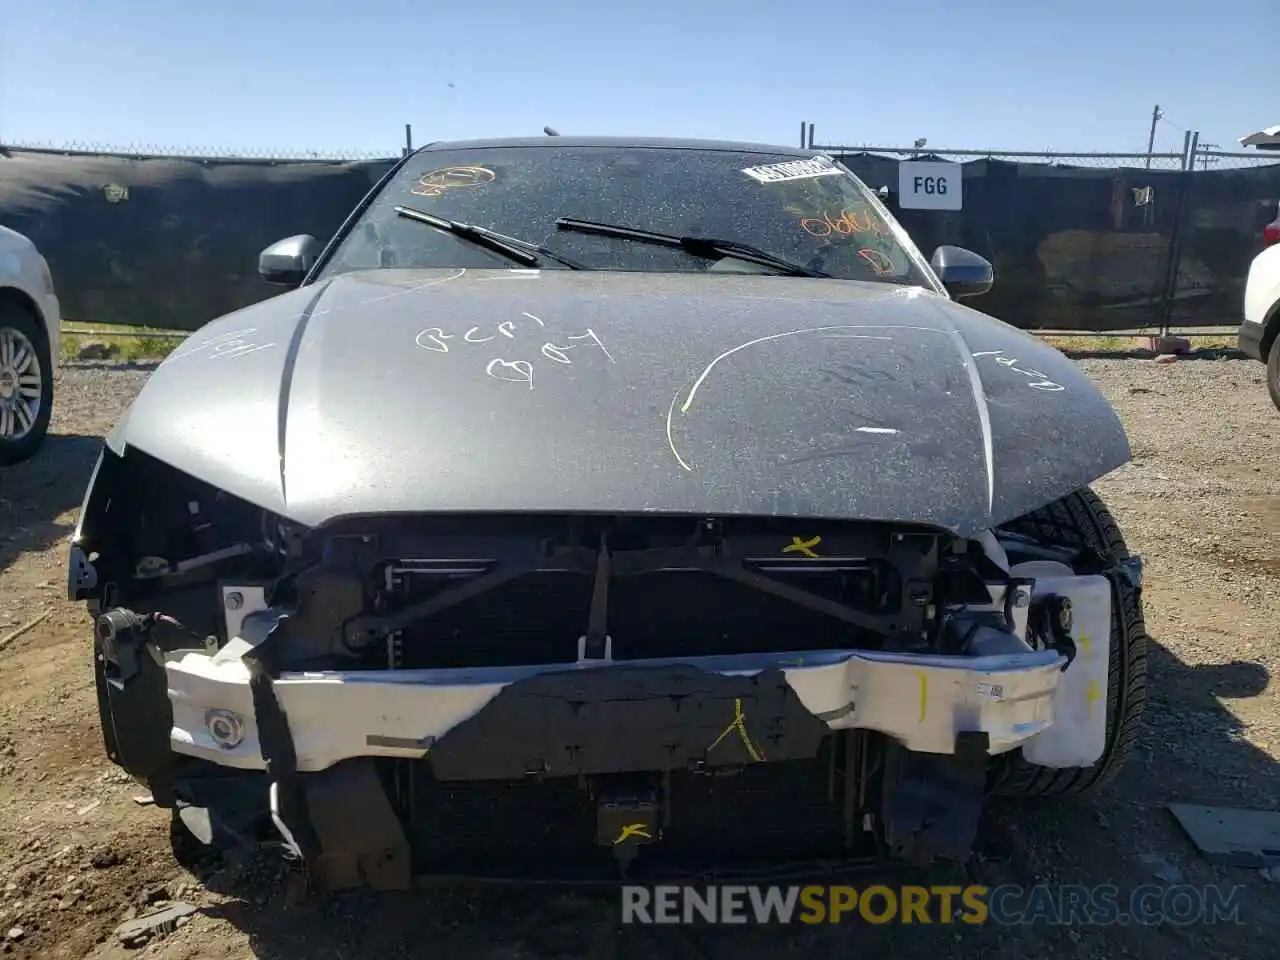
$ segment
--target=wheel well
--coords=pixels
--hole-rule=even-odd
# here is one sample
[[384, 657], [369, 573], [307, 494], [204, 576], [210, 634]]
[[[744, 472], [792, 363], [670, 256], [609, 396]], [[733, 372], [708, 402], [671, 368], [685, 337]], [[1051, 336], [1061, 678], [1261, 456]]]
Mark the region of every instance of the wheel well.
[[1272, 306], [1264, 322], [1260, 353], [1263, 363], [1267, 361], [1272, 345], [1280, 334], [1280, 301], [1276, 301]]
[[5, 303], [12, 304], [24, 310], [32, 316], [43, 331], [47, 334], [47, 327], [42, 313], [33, 299], [20, 289], [14, 287], [0, 286], [0, 304]]

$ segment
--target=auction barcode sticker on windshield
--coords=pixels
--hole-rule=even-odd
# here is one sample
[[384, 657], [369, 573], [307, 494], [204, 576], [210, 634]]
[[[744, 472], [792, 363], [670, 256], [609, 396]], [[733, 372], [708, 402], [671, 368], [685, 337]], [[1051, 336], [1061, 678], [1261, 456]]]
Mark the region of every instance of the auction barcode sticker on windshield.
[[829, 158], [823, 157], [811, 158], [745, 168], [741, 172], [761, 183], [772, 183], [812, 178], [830, 175], [839, 175], [842, 171]]

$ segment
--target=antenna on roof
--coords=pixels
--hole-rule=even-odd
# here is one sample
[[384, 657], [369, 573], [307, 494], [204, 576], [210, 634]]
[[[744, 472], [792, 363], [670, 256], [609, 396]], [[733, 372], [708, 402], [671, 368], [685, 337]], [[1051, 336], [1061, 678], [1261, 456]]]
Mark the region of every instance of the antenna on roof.
[[561, 135], [558, 131], [553, 128], [549, 126], [544, 126], [543, 131], [547, 136], [555, 137]]

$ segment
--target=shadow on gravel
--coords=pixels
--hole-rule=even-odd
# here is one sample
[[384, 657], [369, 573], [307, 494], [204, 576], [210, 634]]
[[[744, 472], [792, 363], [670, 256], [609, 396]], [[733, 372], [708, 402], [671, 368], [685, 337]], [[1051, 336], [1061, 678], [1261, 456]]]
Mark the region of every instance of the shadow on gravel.
[[[1140, 751], [1128, 782], [1142, 792], [1179, 802], [1275, 808], [1280, 792], [1280, 763], [1244, 739], [1245, 726], [1223, 703], [1235, 700], [1243, 701], [1261, 696], [1272, 682], [1269, 671], [1261, 664], [1242, 661], [1220, 664], [1188, 665], [1157, 644], [1152, 644], [1148, 662], [1148, 700]], [[1145, 766], [1159, 782], [1133, 783], [1134, 775]]]
[[153, 372], [163, 360], [157, 359], [155, 360], [146, 360], [122, 362], [82, 361], [63, 361], [61, 369], [106, 371], [115, 372]]
[[[1060, 351], [1072, 360], [1088, 359], [1111, 360], [1140, 360], [1149, 361], [1160, 355], [1153, 351], [1142, 348], [1127, 350], [1106, 349], [1071, 348]], [[1177, 362], [1208, 360], [1218, 361], [1225, 360], [1253, 360], [1244, 353], [1234, 348], [1198, 348], [1189, 353], [1177, 354]]]
[[[619, 891], [528, 886], [445, 888], [391, 895], [356, 892], [301, 899], [280, 863], [265, 855], [205, 878], [209, 886], [237, 898], [208, 911], [247, 934], [255, 956], [319, 960], [387, 957], [426, 953], [440, 960], [783, 960], [845, 960], [852, 956], [889, 956], [911, 960], [1006, 960], [1128, 957], [1156, 960], [1255, 956], [1259, 930], [1280, 922], [1275, 891], [1256, 870], [1211, 867], [1198, 854], [1163, 806], [1172, 801], [1270, 808], [1280, 794], [1280, 770], [1272, 759], [1241, 738], [1241, 725], [1221, 701], [1258, 696], [1269, 684], [1267, 670], [1246, 662], [1200, 667], [1184, 664], [1154, 641], [1148, 655], [1149, 699], [1144, 733], [1124, 775], [1094, 798], [1030, 803], [1006, 800], [990, 805], [977, 851], [969, 862], [924, 869], [889, 865], [813, 882], [869, 886], [1012, 885], [1024, 891], [1046, 884], [1054, 896], [1049, 914], [1030, 924], [1017, 914], [977, 926], [962, 922], [905, 925], [869, 922], [855, 913], [839, 924], [771, 926], [672, 927], [621, 925]], [[1070, 888], [1114, 887], [1117, 906], [1128, 915], [1136, 894], [1138, 907], [1158, 907], [1169, 892], [1212, 884], [1226, 892], [1244, 886], [1240, 922], [1183, 924], [1053, 922], [1052, 914], [1070, 918]], [[1026, 895], [1015, 892], [1004, 905], [1015, 912], [1026, 907]]]
[[75, 521], [58, 522], [61, 515], [80, 506], [90, 474], [102, 444], [101, 436], [50, 434], [38, 453], [32, 459], [16, 465], [0, 467], [0, 571], [7, 569], [21, 553], [41, 550], [70, 535]]

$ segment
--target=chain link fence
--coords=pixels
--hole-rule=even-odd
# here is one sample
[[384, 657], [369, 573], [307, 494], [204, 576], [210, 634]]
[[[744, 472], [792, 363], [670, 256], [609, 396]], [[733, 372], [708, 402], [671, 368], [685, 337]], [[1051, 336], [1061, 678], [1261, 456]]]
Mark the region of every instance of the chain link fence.
[[[814, 142], [812, 124], [802, 127], [802, 144], [835, 156], [871, 186], [886, 192], [890, 207], [926, 253], [942, 243], [968, 247], [993, 260], [999, 280], [980, 307], [1023, 328], [1108, 332], [1126, 329], [1168, 333], [1169, 328], [1215, 330], [1237, 326], [1249, 262], [1262, 246], [1263, 226], [1276, 217], [1280, 199], [1280, 152], [1224, 151], [1186, 131], [1182, 152], [1022, 151], [931, 147], [925, 140], [908, 147], [822, 145]], [[950, 161], [962, 166], [963, 205], [960, 211], [902, 209], [897, 202], [899, 165], [905, 161]]]
[[324, 162], [346, 162], [389, 159], [393, 154], [387, 152], [344, 150], [297, 150], [257, 148], [237, 148], [225, 146], [191, 146], [183, 147], [146, 143], [124, 145], [99, 143], [90, 141], [70, 141], [60, 144], [22, 141], [0, 144], [0, 151], [14, 150], [35, 154], [111, 158], [142, 160], [149, 159], [166, 159], [200, 161], [269, 163]]
[[1199, 147], [1195, 150], [1192, 159], [1192, 168], [1199, 171], [1234, 170], [1250, 170], [1280, 165], [1280, 151], [1225, 152], [1210, 148]]
[[1173, 269], [1165, 293], [1164, 315], [1168, 324], [1176, 327], [1223, 323], [1236, 327], [1240, 320], [1249, 263], [1264, 245], [1263, 230], [1280, 213], [1280, 151], [1220, 151], [1215, 144], [1201, 144], [1197, 133], [1188, 155], [1188, 170], [1183, 174], [1185, 198], [1174, 236]]
[[[977, 306], [1023, 328], [1101, 332], [1237, 325], [1248, 262], [1262, 245], [1262, 230], [1280, 208], [1280, 153], [1224, 151], [1187, 131], [1182, 152], [1025, 151], [931, 147], [924, 140], [909, 146], [817, 146], [811, 123], [802, 127], [802, 143], [837, 156], [870, 186], [887, 191], [888, 203], [926, 253], [945, 243], [972, 248], [993, 262], [999, 282]], [[75, 142], [0, 145], [0, 221], [27, 233], [46, 251], [65, 291], [68, 315], [77, 319], [188, 328], [266, 295], [251, 266], [258, 248], [297, 231], [327, 238], [366, 191], [397, 160], [393, 152], [241, 149]], [[903, 210], [898, 202], [899, 163], [912, 160], [955, 161], [963, 172], [962, 210]], [[406, 125], [403, 150], [412, 150], [411, 129]]]
[[1137, 168], [1163, 170], [1181, 170], [1186, 159], [1184, 153], [1163, 152], [1153, 153], [1034, 151], [1013, 151], [935, 148], [926, 146], [918, 147], [844, 146], [810, 144], [808, 148], [845, 156], [864, 154], [891, 157], [897, 160], [939, 160], [962, 163], [985, 159], [1063, 167], [1081, 167], [1098, 169]]
[[7, 145], [0, 147], [0, 223], [30, 237], [49, 261], [66, 320], [192, 330], [215, 318], [279, 292], [263, 283], [255, 268], [258, 251], [282, 237], [306, 233], [326, 241], [397, 158], [355, 160], [315, 151], [305, 157], [243, 157], [228, 149], [209, 151], [209, 156], [47, 148], [28, 149]]

